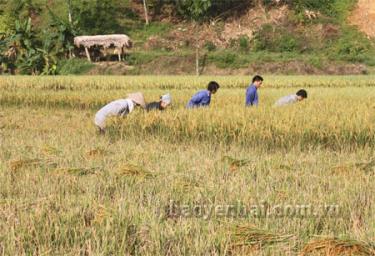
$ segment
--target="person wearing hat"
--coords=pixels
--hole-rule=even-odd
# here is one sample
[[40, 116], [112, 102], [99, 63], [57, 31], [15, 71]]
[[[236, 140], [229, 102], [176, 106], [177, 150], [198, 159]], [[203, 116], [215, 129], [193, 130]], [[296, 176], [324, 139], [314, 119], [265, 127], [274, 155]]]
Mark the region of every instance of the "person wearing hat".
[[148, 103], [146, 106], [146, 110], [149, 111], [154, 110], [158, 110], [163, 111], [167, 106], [171, 104], [171, 97], [169, 93], [161, 96], [159, 101], [155, 102]]
[[120, 99], [113, 101], [109, 103], [103, 107], [96, 113], [94, 123], [99, 129], [100, 134], [105, 132], [105, 122], [107, 117], [112, 116], [125, 116], [130, 113], [134, 110], [135, 106], [140, 106], [144, 109], [146, 106], [143, 94], [139, 92], [135, 93], [130, 93], [126, 99]]
[[275, 106], [278, 107], [287, 105], [292, 104], [297, 102], [302, 101], [305, 99], [307, 99], [307, 91], [303, 89], [301, 89], [295, 94], [290, 95], [286, 96], [285, 96], [281, 98], [277, 101], [276, 100]]

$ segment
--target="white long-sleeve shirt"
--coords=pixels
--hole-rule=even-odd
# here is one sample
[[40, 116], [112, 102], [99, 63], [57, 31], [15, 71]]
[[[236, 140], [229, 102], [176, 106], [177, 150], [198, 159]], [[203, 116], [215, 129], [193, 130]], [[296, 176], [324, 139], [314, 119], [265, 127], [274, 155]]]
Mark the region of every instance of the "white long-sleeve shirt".
[[105, 127], [105, 121], [107, 117], [112, 116], [124, 116], [133, 111], [134, 109], [134, 104], [132, 100], [128, 99], [118, 99], [120, 100], [116, 100], [109, 103], [103, 107], [96, 113], [94, 123], [103, 130]]
[[283, 106], [291, 104], [298, 102], [298, 96], [296, 94], [292, 94], [292, 95], [285, 96], [281, 98], [277, 101], [276, 100], [275, 106], [280, 107], [278, 106]]

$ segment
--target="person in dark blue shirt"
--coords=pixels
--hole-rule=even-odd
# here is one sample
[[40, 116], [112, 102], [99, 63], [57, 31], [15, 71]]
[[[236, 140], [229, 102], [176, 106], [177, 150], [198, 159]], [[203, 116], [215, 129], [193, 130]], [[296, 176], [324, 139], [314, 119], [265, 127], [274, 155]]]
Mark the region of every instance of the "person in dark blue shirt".
[[246, 106], [258, 106], [258, 102], [259, 102], [258, 98], [258, 94], [257, 91], [261, 86], [263, 82], [263, 78], [261, 76], [257, 75], [252, 79], [252, 84], [247, 88], [246, 93]]
[[190, 100], [187, 105], [187, 108], [193, 108], [200, 107], [209, 106], [209, 105], [211, 101], [211, 95], [216, 93], [217, 91], [220, 87], [218, 83], [214, 81], [211, 81], [208, 85], [208, 86], [207, 90], [202, 90], [196, 93]]
[[160, 98], [160, 101], [156, 102], [153, 102], [146, 104], [146, 109], [148, 112], [154, 110], [158, 110], [162, 111], [166, 109], [171, 103], [171, 99], [172, 100], [170, 95], [169, 93], [164, 95], [163, 94]]

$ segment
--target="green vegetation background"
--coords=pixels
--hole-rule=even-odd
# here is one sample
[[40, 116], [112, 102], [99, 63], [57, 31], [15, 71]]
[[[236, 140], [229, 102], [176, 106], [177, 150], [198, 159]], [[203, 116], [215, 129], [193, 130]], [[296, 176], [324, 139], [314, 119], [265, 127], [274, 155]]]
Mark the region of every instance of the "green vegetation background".
[[[150, 36], [156, 35], [161, 37], [177, 27], [181, 22], [194, 22], [203, 23], [225, 14], [227, 18], [229, 9], [242, 5], [246, 8], [252, 8], [260, 3], [266, 8], [277, 8], [272, 0], [253, 1], [237, 0], [216, 1], [212, 0], [196, 0], [174, 1], [150, 0], [146, 1], [149, 10], [155, 17], [147, 27], [141, 12], [135, 12], [134, 7], [135, 1], [125, 0], [57, 0], [53, 1], [39, 0], [20, 0], [10, 1], [0, 0], [0, 61], [4, 70], [12, 68], [23, 74], [84, 74], [94, 66], [84, 60], [68, 60], [74, 45], [72, 40], [75, 35], [87, 35], [121, 33], [128, 34], [134, 42], [134, 52], [126, 57], [125, 62], [136, 67], [156, 60], [162, 56], [186, 57], [194, 54], [194, 45], [188, 45], [174, 51], [165, 47], [145, 49], [144, 44]], [[245, 68], [251, 63], [285, 62], [295, 60], [304, 62], [318, 68], [337, 63], [362, 63], [368, 66], [375, 66], [374, 42], [348, 23], [347, 19], [357, 0], [302, 0], [292, 1], [284, 0], [291, 10], [287, 19], [287, 25], [264, 24], [256, 33], [254, 38], [250, 39], [244, 36], [232, 41], [230, 46], [225, 49], [218, 47], [211, 41], [204, 42], [207, 63], [211, 63], [220, 68]], [[334, 34], [325, 37], [323, 41], [310, 32], [312, 27], [317, 24], [330, 25], [338, 29]], [[157, 15], [166, 5], [171, 10], [169, 14], [171, 22], [161, 22]], [[312, 10], [321, 13], [318, 19], [308, 20], [304, 14], [304, 10]], [[7, 57], [6, 52], [11, 45], [17, 45], [17, 58]], [[132, 74], [138, 74], [139, 70], [135, 69]], [[69, 22], [69, 11], [73, 18]]]

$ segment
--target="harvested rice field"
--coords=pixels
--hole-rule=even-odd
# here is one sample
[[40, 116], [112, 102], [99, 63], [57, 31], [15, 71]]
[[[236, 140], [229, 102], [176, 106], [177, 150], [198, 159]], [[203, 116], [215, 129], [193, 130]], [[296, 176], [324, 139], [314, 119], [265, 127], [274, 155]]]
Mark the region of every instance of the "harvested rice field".
[[[259, 91], [259, 107], [245, 108], [245, 89], [249, 83], [250, 77], [105, 77], [22, 77], [0, 77], [0, 254], [5, 255], [298, 255], [302, 256], [319, 255], [339, 256], [344, 255], [375, 255], [375, 76], [265, 76], [264, 86]], [[158, 100], [161, 94], [168, 92], [172, 95], [172, 105], [164, 111], [147, 112], [138, 108], [126, 117], [110, 118], [105, 135], [99, 135], [93, 122], [96, 111], [110, 101], [122, 98], [133, 91], [142, 91], [147, 102]], [[209, 108], [186, 110], [185, 105], [193, 94], [214, 79], [222, 86], [213, 97]], [[294, 93], [304, 87], [309, 93], [308, 100], [278, 109], [272, 105], [279, 97]]]

